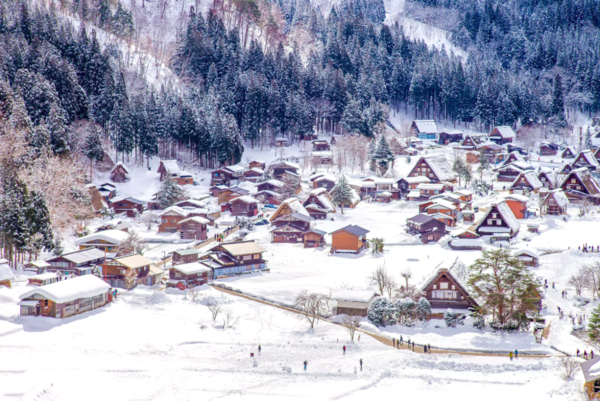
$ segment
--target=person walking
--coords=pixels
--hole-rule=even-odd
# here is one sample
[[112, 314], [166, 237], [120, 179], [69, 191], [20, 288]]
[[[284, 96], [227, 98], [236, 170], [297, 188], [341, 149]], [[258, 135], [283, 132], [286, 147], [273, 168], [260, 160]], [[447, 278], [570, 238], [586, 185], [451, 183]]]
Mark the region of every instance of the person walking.
[[258, 351], [260, 354], [261, 350], [261, 345], [259, 345], [258, 347]]
[[360, 341], [360, 334], [358, 334], [358, 341]]
[[343, 353], [345, 356], [346, 351], [346, 347], [344, 344], [343, 349]]
[[512, 350], [510, 353], [509, 351], [509, 355], [511, 362], [513, 359], [513, 355]]
[[578, 348], [576, 353], [577, 357], [579, 357], [580, 353], [580, 351]]
[[592, 350], [590, 354], [590, 359], [594, 359], [594, 351]]
[[588, 351], [584, 350], [584, 354], [582, 355], [584, 355], [584, 359], [588, 360], [587, 359], [587, 352]]
[[396, 347], [396, 342], [395, 338], [392, 338], [392, 343], [393, 347]]
[[403, 345], [403, 338], [404, 337], [400, 336], [400, 345]]
[[412, 345], [413, 345], [412, 347], [413, 353], [415, 350], [415, 343], [413, 340]]
[[431, 348], [430, 344], [427, 344], [427, 348], [429, 353], [431, 353]]
[[362, 372], [363, 368], [363, 362], [362, 357], [359, 362], [360, 364], [360, 369]]
[[307, 369], [307, 367], [308, 361], [306, 359], [303, 363], [305, 372]]
[[519, 359], [518, 358], [518, 351], [519, 350], [515, 349], [515, 358]]

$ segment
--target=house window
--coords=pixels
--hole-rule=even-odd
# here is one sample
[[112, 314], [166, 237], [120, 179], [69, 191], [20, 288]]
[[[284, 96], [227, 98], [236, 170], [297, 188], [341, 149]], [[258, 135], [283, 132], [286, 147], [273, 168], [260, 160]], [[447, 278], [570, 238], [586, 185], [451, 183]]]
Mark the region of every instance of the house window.
[[594, 385], [593, 392], [596, 393], [600, 392], [600, 379], [594, 381]]
[[492, 216], [494, 218], [498, 217], [497, 216], [497, 213], [493, 213]]
[[496, 223], [499, 227], [501, 225], [501, 221], [499, 218], [497, 221], [496, 219]]
[[162, 223], [166, 223], [169, 221], [166, 219], [162, 219]]
[[440, 283], [440, 289], [448, 289], [448, 283]]
[[126, 274], [126, 270], [124, 269], [119, 269], [119, 274], [124, 275]]
[[455, 290], [456, 289], [454, 284], [453, 286], [452, 284], [452, 290]]
[[437, 285], [433, 285], [433, 289], [437, 289]]
[[493, 225], [493, 219], [488, 219], [487, 222], [488, 225]]

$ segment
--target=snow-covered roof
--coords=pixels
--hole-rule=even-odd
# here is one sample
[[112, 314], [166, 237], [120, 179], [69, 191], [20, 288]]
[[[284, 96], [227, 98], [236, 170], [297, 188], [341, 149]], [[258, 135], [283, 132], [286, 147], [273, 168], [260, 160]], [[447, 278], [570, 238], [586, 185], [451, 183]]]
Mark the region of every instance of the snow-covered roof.
[[[434, 173], [437, 177], [439, 181], [450, 181], [456, 178], [456, 174], [452, 171], [452, 167], [448, 160], [444, 154], [434, 154], [436, 155], [423, 156]], [[418, 166], [419, 161], [417, 161]]]
[[[281, 187], [285, 185], [284, 184], [282, 181], [274, 179], [272, 179], [265, 182], [264, 183], [277, 187]], [[260, 185], [260, 183], [259, 183], [255, 185]]]
[[376, 292], [372, 290], [341, 290], [334, 293], [331, 298], [337, 301], [345, 301], [361, 303], [368, 303], [374, 298], [378, 296]]
[[414, 123], [420, 133], [437, 133], [438, 131], [436, 124], [434, 120], [415, 120]]
[[234, 256], [239, 256], [249, 254], [261, 253], [267, 251], [263, 247], [253, 241], [249, 241], [246, 242], [225, 243], [221, 245], [225, 250]]
[[456, 190], [452, 193], [464, 196], [468, 196], [473, 194], [473, 192], [469, 190], [465, 189], [460, 189]]
[[416, 188], [420, 190], [441, 190], [444, 188], [444, 184], [438, 184], [424, 183], [420, 183]]
[[193, 205], [199, 208], [201, 208], [205, 206], [205, 202], [200, 201], [192, 199], [188, 199], [188, 200], [181, 201], [175, 204], [175, 206], [182, 207], [181, 204], [188, 203]]
[[565, 207], [569, 204], [569, 201], [566, 195], [563, 191], [562, 189], [554, 189], [556, 190], [549, 191], [548, 196], [552, 196], [557, 205], [564, 208]]
[[323, 181], [325, 180], [334, 182], [336, 181], [336, 177], [330, 174], [324, 174], [319, 177], [313, 180], [313, 181], [318, 182]]
[[[104, 257], [105, 253], [99, 249], [95, 248], [88, 248], [86, 249], [60, 255], [60, 257], [68, 260], [76, 264], [80, 264], [99, 259]], [[100, 233], [104, 233], [112, 230], [107, 230]]]
[[587, 150], [583, 150], [575, 157], [578, 158], [581, 156], [586, 160], [587, 164], [593, 167], [599, 167], [600, 165], [600, 164], [590, 149], [585, 149]]
[[513, 250], [513, 254], [517, 256], [524, 255], [526, 255], [537, 259], [539, 256], [536, 251], [529, 248], [523, 248], [519, 249]]
[[502, 227], [480, 227], [483, 223], [488, 217], [494, 208], [493, 206], [489, 208], [484, 216], [478, 223], [475, 230], [483, 232], [511, 232], [515, 233], [519, 231], [520, 225], [509, 206], [504, 201], [495, 205], [497, 210], [501, 217], [508, 226], [508, 228]]
[[524, 177], [528, 184], [535, 190], [537, 190], [544, 186], [543, 185], [537, 176], [534, 171], [524, 171], [519, 174], [511, 185], [511, 187], [515, 186], [521, 182], [521, 178]]
[[193, 216], [195, 217], [188, 218], [181, 221], [177, 224], [179, 225], [191, 222], [194, 222], [200, 224], [209, 224], [210, 222], [209, 220], [202, 217], [197, 216]]
[[433, 204], [427, 207], [426, 210], [433, 209], [443, 209], [456, 210], [456, 207], [450, 202], [440, 199], [436, 199]]
[[249, 170], [252, 171], [262, 175], [263, 173], [264, 175], [264, 170], [260, 168], [256, 167], [254, 167]]
[[252, 197], [247, 195], [244, 195], [231, 200], [230, 204], [231, 203], [236, 202], [242, 202], [247, 204], [258, 203], [258, 201]]
[[177, 206], [171, 206], [169, 207], [159, 214], [159, 217], [169, 213], [174, 213], [183, 216], [187, 216], [188, 212], [183, 207]]
[[497, 226], [488, 226], [484, 227], [479, 227], [478, 231], [486, 233], [503, 233], [510, 234], [510, 228], [501, 226], [495, 227]]
[[124, 266], [128, 268], [134, 269], [150, 265], [154, 262], [138, 254], [134, 254], [136, 255], [132, 255], [116, 258], [115, 260]]
[[585, 360], [585, 361], [581, 363], [581, 368], [584, 375], [585, 380], [587, 383], [592, 382], [600, 378], [600, 356], [596, 356], [595, 358], [589, 360]]
[[24, 300], [38, 294], [57, 303], [63, 303], [82, 298], [90, 298], [105, 293], [110, 289], [110, 285], [94, 275], [84, 275], [33, 289], [21, 295], [19, 299]]
[[115, 171], [118, 167], [122, 167], [124, 169], [125, 173], [129, 174], [129, 172], [127, 168], [126, 168], [122, 162], [118, 162], [111, 171], [111, 173]]
[[213, 270], [209, 267], [199, 262], [192, 262], [194, 263], [189, 263], [177, 265], [171, 267], [175, 270], [187, 275], [200, 273], [203, 272], [208, 272]]
[[432, 181], [427, 177], [423, 176], [418, 176], [414, 177], [406, 177], [401, 179], [403, 180], [410, 184], [417, 183], [428, 183]]
[[328, 195], [327, 190], [326, 188], [317, 188], [311, 192], [309, 197], [310, 199], [310, 196], [316, 196], [319, 200], [323, 206], [325, 208], [329, 210], [327, 211], [333, 211], [334, 209], [333, 205]]
[[242, 172], [246, 170], [247, 169], [243, 167], [238, 165], [230, 165], [232, 166], [228, 166], [224, 167], [224, 168], [233, 172]]
[[530, 198], [523, 195], [517, 194], [507, 194], [509, 195], [505, 195], [504, 198], [510, 200], [515, 200], [521, 202], [528, 202], [529, 199]]
[[292, 211], [292, 213], [300, 213], [309, 216], [309, 214], [304, 207], [300, 201], [296, 198], [289, 198], [287, 199], [282, 201], [280, 208], [287, 204]]
[[499, 127], [495, 127], [495, 129], [504, 139], [511, 138], [515, 138], [516, 136], [515, 132], [513, 130], [510, 126], [497, 126]]
[[417, 198], [421, 196], [420, 190], [412, 190], [407, 194], [407, 198]]
[[76, 245], [82, 245], [87, 244], [91, 242], [102, 240], [112, 244], [120, 245], [124, 241], [128, 238], [129, 234], [119, 230], [107, 230], [79, 238], [73, 242]]
[[163, 165], [166, 171], [171, 174], [178, 174], [180, 173], [180, 169], [176, 160], [162, 160], [161, 162]]
[[51, 266], [48, 262], [41, 260], [37, 260], [35, 261], [29, 262], [26, 264], [31, 265], [40, 268], [45, 268]]
[[392, 195], [392, 193], [387, 191], [383, 191], [383, 192], [377, 194], [376, 197], [391, 197]]
[[53, 273], [47, 272], [45, 273], [29, 276], [28, 277], [29, 280], [38, 280], [43, 281], [59, 277], [57, 273]]
[[596, 180], [592, 176], [589, 170], [585, 166], [577, 169], [571, 170], [565, 177], [563, 181], [560, 186], [562, 187], [572, 176], [572, 175], [576, 175], [577, 177], [583, 184], [590, 195], [599, 194], [600, 192], [600, 186]]
[[192, 177], [192, 174], [186, 171], [180, 171], [177, 175], [180, 177]]
[[460, 246], [475, 247], [477, 246], [482, 247], [486, 244], [485, 243], [484, 241], [478, 238], [469, 238], [465, 239], [461, 238], [459, 238], [452, 240], [451, 243], [454, 246]]
[[10, 267], [7, 263], [1, 263], [0, 266], [0, 281], [9, 280], [13, 279], [14, 275]]

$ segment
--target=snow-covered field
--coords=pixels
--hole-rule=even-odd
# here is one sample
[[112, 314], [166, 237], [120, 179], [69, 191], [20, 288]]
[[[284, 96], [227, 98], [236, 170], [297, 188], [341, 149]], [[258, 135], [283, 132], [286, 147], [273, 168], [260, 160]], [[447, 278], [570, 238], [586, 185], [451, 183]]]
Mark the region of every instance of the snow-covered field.
[[[560, 372], [556, 358], [510, 360], [505, 357], [484, 357], [412, 353], [392, 349], [365, 335], [352, 344], [343, 328], [322, 321], [311, 333], [306, 323], [290, 313], [204, 288], [194, 302], [176, 290], [160, 291], [142, 287], [121, 296], [115, 303], [95, 311], [63, 320], [17, 317], [16, 296], [26, 288], [19, 286], [11, 290], [0, 287], [0, 398], [4, 400], [24, 399], [77, 401], [114, 400], [280, 400], [285, 399], [344, 400], [383, 399], [387, 397], [417, 397], [424, 400], [438, 400], [441, 394], [450, 399], [479, 400], [483, 393], [488, 400], [527, 400], [532, 399], [579, 400], [582, 378], [566, 383], [559, 378]], [[204, 302], [213, 297], [221, 298], [234, 313], [237, 320], [233, 328], [222, 330], [222, 320], [213, 323]], [[308, 360], [308, 371], [303, 371], [302, 362]], [[360, 372], [359, 359], [364, 362], [364, 370]], [[345, 356], [342, 352], [342, 345], [349, 347]], [[44, 397], [36, 398], [32, 395], [43, 393]], [[256, 353], [259, 344], [263, 352]]]

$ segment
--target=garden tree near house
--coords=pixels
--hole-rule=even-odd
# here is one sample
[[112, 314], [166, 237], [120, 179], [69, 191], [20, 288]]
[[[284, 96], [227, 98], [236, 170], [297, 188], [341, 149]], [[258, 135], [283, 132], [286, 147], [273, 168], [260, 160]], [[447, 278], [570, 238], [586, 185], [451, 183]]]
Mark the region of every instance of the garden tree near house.
[[458, 155], [456, 155], [452, 166], [452, 170], [458, 175], [459, 179], [459, 186], [462, 185], [460, 181], [464, 174], [464, 171], [466, 167], [465, 164], [464, 160]]
[[412, 276], [412, 272], [410, 268], [406, 268], [401, 272], [401, 276], [405, 281], [405, 288], [409, 288], [409, 280]]
[[353, 198], [352, 189], [347, 181], [346, 177], [342, 173], [342, 175], [331, 190], [330, 192], [334, 204], [340, 207], [342, 215], [344, 213], [344, 205], [351, 203]]
[[484, 149], [480, 149], [479, 154], [479, 165], [477, 169], [477, 170], [480, 174], [480, 181], [483, 181], [483, 173], [484, 171], [488, 171], [491, 167], [489, 162], [485, 154]]
[[593, 309], [593, 310], [590, 316], [588, 326], [588, 335], [589, 341], [596, 349], [600, 348], [600, 304]]
[[367, 317], [375, 326], [380, 327], [384, 327], [390, 323], [390, 315], [389, 306], [390, 302], [386, 298], [382, 297], [377, 297], [372, 303], [367, 312]]
[[134, 288], [137, 280], [138, 274], [136, 270], [137, 269], [127, 269], [126, 273], [124, 277], [125, 287], [128, 291]]
[[383, 253], [384, 245], [383, 238], [373, 238], [368, 240], [371, 250], [372, 253], [375, 254]]
[[370, 282], [370, 285], [377, 287], [379, 295], [384, 295], [385, 292], [387, 292], [390, 299], [393, 292], [396, 287], [396, 283], [393, 277], [389, 273], [386, 267], [385, 268], [385, 263], [379, 266], [374, 270], [369, 278]]
[[375, 152], [374, 158], [376, 161], [378, 167], [378, 171], [381, 176], [385, 175], [385, 174], [390, 166], [390, 163], [393, 169], [394, 155], [384, 135], [382, 135], [377, 145]]
[[428, 319], [431, 314], [431, 307], [430, 303], [425, 297], [421, 297], [418, 302], [417, 305], [417, 318], [422, 321], [424, 321], [428, 320]]
[[167, 179], [162, 182], [160, 189], [157, 194], [157, 200], [161, 209], [165, 209], [184, 199], [186, 195], [185, 192], [178, 184], [175, 180]]
[[349, 315], [345, 314], [342, 318], [342, 324], [346, 329], [351, 337], [351, 341], [354, 341], [355, 334], [357, 329], [361, 326], [361, 323], [362, 317], [358, 315]]
[[444, 314], [443, 318], [448, 328], [449, 327], [455, 327], [458, 325], [456, 324], [462, 325], [464, 324], [464, 320], [466, 316], [459, 316], [457, 312], [456, 312], [451, 309], [447, 309], [444, 313]]
[[93, 172], [93, 161], [99, 162], [103, 159], [104, 153], [100, 137], [100, 132], [94, 128], [87, 137], [82, 150], [85, 155], [90, 161], [90, 181], [92, 180]]
[[505, 249], [499, 249], [490, 251], [483, 251], [482, 256], [473, 263], [470, 268], [470, 276], [467, 282], [474, 296], [481, 300], [481, 307], [492, 315], [493, 327], [504, 329], [525, 329], [529, 327], [528, 315], [537, 311], [536, 299], [531, 290], [537, 287], [533, 274], [529, 272], [520, 260]]
[[330, 303], [329, 298], [321, 294], [311, 293], [305, 290], [299, 294], [296, 298], [294, 305], [301, 313], [302, 318], [308, 321], [311, 329], [314, 329], [314, 325], [317, 323], [321, 316], [325, 315], [330, 310]]
[[33, 190], [30, 195], [30, 200], [29, 213], [30, 229], [33, 234], [30, 244], [30, 253], [34, 253], [34, 258], [36, 259], [42, 250], [50, 251], [54, 249], [54, 237], [51, 225], [50, 217], [43, 194], [42, 194]]
[[282, 199], [286, 199], [296, 197], [296, 189], [300, 186], [300, 181], [298, 178], [286, 175], [280, 180], [284, 183], [278, 190], [281, 195]]
[[410, 324], [414, 321], [417, 316], [417, 303], [412, 298], [408, 297], [396, 301], [393, 309], [396, 313], [392, 315], [394, 317], [398, 324]]
[[124, 256], [134, 254], [142, 254], [144, 247], [141, 237], [135, 231], [131, 231], [126, 239], [121, 243], [117, 249], [117, 256]]

